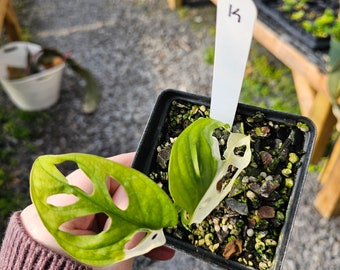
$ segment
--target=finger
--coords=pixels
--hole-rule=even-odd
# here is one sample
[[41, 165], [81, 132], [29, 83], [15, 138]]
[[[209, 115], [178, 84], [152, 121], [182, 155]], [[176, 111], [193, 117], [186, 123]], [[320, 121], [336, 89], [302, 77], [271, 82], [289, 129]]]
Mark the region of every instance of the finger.
[[128, 208], [129, 202], [127, 194], [125, 190], [122, 186], [119, 186], [116, 191], [112, 196], [112, 199], [114, 203], [118, 208], [122, 210], [126, 210]]
[[[109, 192], [111, 195], [115, 204], [121, 209], [124, 210], [128, 207], [128, 197], [125, 191], [116, 180], [115, 180], [110, 177], [108, 177], [106, 181], [107, 181], [107, 185]], [[135, 155], [135, 152], [130, 152], [132, 153], [128, 153], [122, 154], [108, 158], [109, 159], [113, 161], [129, 167], [132, 165], [132, 162]]]
[[145, 233], [143, 232], [137, 232], [132, 238], [125, 246], [126, 249], [128, 250], [132, 249], [138, 245], [144, 238], [145, 237]]
[[90, 194], [93, 192], [93, 185], [91, 181], [83, 171], [79, 169], [77, 169], [71, 173], [66, 177], [70, 185], [76, 186], [78, 187], [87, 193]]
[[175, 254], [175, 250], [172, 249], [168, 247], [164, 246], [160, 247], [159, 247], [152, 250], [146, 254], [145, 255], [145, 256], [155, 260], [168, 260], [172, 258]]
[[[89, 178], [87, 176], [82, 170], [78, 169], [73, 172], [66, 177], [68, 181], [70, 184], [78, 187], [85, 191], [86, 193], [91, 194], [93, 190], [93, 185]], [[127, 153], [118, 155], [111, 157], [107, 158], [109, 159], [116, 162], [126, 166], [131, 166], [135, 154], [136, 153], [132, 152], [131, 153]], [[113, 186], [114, 189], [118, 186]]]
[[113, 161], [117, 162], [123, 165], [131, 167], [135, 154], [135, 152], [132, 152], [128, 153], [121, 154], [111, 157], [107, 158]]
[[[120, 209], [122, 210], [126, 210], [128, 206], [128, 197], [123, 187], [119, 185], [116, 190], [112, 196], [112, 200], [115, 205]], [[103, 230], [107, 230], [111, 225], [111, 219], [107, 217], [109, 216], [103, 215], [101, 216], [97, 215], [97, 226], [103, 228]]]

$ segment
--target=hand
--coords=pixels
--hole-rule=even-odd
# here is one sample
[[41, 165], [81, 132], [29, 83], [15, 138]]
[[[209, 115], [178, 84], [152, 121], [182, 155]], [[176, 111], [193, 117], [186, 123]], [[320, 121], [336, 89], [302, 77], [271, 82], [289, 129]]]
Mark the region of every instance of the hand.
[[[24, 227], [31, 237], [42, 245], [58, 253], [68, 256], [44, 226], [33, 204], [25, 208], [21, 214], [21, 219]], [[89, 216], [70, 221], [62, 225], [63, 230], [73, 234], [82, 235], [96, 234], [105, 229], [109, 225], [109, 221], [100, 217], [98, 214]], [[128, 203], [128, 199], [124, 189], [115, 181], [112, 179], [107, 179], [107, 184], [114, 203], [120, 208], [123, 209], [127, 207]], [[69, 183], [79, 187], [86, 192], [91, 193], [93, 187], [91, 182], [85, 174], [80, 170], [76, 170], [67, 176]], [[174, 251], [166, 247], [160, 247], [151, 251], [145, 255], [153, 259], [162, 260], [171, 259], [174, 255]], [[77, 199], [76, 198], [61, 194], [53, 197], [48, 202], [59, 206], [71, 204]], [[134, 157], [134, 153], [128, 153], [115, 156], [109, 159], [127, 166], [131, 166]], [[104, 270], [126, 269], [127, 270], [132, 269], [133, 260], [130, 259], [108, 267], [93, 268]], [[128, 244], [130, 248], [136, 246], [144, 235], [138, 234]]]

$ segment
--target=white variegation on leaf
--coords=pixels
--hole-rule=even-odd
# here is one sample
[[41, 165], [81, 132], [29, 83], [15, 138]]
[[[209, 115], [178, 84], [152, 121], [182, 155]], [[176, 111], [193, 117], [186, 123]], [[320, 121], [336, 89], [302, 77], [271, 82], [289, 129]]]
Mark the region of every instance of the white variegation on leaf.
[[[200, 223], [228, 194], [241, 171], [248, 165], [251, 159], [250, 141], [250, 137], [239, 133], [230, 133], [223, 159], [221, 157], [217, 140], [213, 135], [215, 129], [225, 126], [222, 122], [209, 118], [201, 118], [194, 122], [182, 132], [173, 145], [170, 158], [169, 169], [169, 190], [174, 201], [182, 210], [182, 224]], [[227, 173], [229, 166], [237, 168], [231, 179], [227, 180], [228, 184], [219, 188], [218, 184]], [[234, 154], [234, 150], [239, 147], [244, 147], [244, 153], [241, 155]]]
[[[243, 169], [248, 166], [251, 159], [250, 141], [250, 137], [242, 134], [235, 133], [231, 133], [228, 140], [227, 144], [227, 148], [223, 155], [226, 160], [221, 160], [220, 165], [217, 172], [208, 189], [197, 206], [195, 211], [190, 219], [190, 224], [195, 223], [201, 223], [222, 200], [228, 195], [232, 188], [237, 178]], [[219, 183], [223, 178], [226, 174], [230, 165], [238, 169], [233, 174], [232, 178], [228, 180], [228, 184], [220, 189], [218, 187]], [[246, 149], [243, 156], [236, 155], [234, 152], [235, 147], [239, 147], [244, 145]]]

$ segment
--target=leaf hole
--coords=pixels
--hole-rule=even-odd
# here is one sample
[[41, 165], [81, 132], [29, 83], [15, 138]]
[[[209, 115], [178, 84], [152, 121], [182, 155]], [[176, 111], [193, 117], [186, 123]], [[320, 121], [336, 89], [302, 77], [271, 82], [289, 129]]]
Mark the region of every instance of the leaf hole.
[[220, 193], [222, 192], [229, 183], [230, 181], [233, 177], [237, 171], [237, 168], [235, 166], [231, 165], [229, 165], [226, 173], [216, 184], [216, 190]]
[[47, 203], [53, 206], [59, 207], [62, 206], [66, 206], [71, 205], [77, 202], [79, 199], [78, 197], [72, 194], [67, 194], [61, 193], [63, 194], [55, 194], [48, 197], [46, 201], [47, 201]]
[[112, 221], [110, 217], [104, 213], [97, 213], [95, 216], [95, 225], [96, 227], [94, 228], [97, 233], [104, 232], [102, 231], [106, 231], [110, 228]]
[[112, 222], [111, 218], [107, 215], [106, 214], [101, 212], [102, 213], [93, 214], [75, 218], [68, 221], [62, 224], [59, 228], [59, 230], [65, 232], [76, 235], [95, 235], [106, 231], [109, 229]]
[[234, 155], [242, 157], [244, 156], [246, 151], [247, 147], [246, 145], [240, 145], [242, 146], [238, 146], [233, 149]]
[[136, 247], [147, 235], [147, 233], [143, 232], [140, 232], [136, 233], [128, 243], [127, 242], [124, 248], [127, 250], [130, 250]]
[[128, 208], [129, 202], [128, 195], [126, 191], [122, 185], [121, 185], [115, 180], [111, 177], [107, 177], [107, 187], [112, 197], [113, 202], [120, 210], [124, 211]]
[[224, 183], [223, 179], [222, 179], [218, 181], [216, 185], [216, 190], [220, 193], [222, 191], [223, 185], [223, 181]]
[[[70, 161], [65, 161], [63, 162], [55, 165], [58, 170], [63, 174], [66, 179], [67, 176], [67, 179], [68, 183], [72, 186], [76, 186], [80, 189], [86, 193], [90, 195], [93, 191], [93, 184], [89, 178], [86, 175], [78, 166], [76, 162]], [[80, 184], [81, 181], [81, 186]]]
[[65, 176], [69, 175], [69, 174], [78, 169], [78, 167], [77, 163], [73, 161], [68, 161], [68, 160], [61, 163], [55, 165], [58, 170]]

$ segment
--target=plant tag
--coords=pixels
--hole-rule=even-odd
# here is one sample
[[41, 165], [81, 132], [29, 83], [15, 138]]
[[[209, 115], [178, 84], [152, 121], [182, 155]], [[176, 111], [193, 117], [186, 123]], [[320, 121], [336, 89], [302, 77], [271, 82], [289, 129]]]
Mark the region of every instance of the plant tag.
[[210, 117], [232, 126], [236, 111], [240, 93], [249, 52], [253, 35], [253, 29], [257, 14], [257, 10], [255, 5], [252, 0], [219, 0], [217, 6], [216, 35], [214, 64], [212, 88]]

